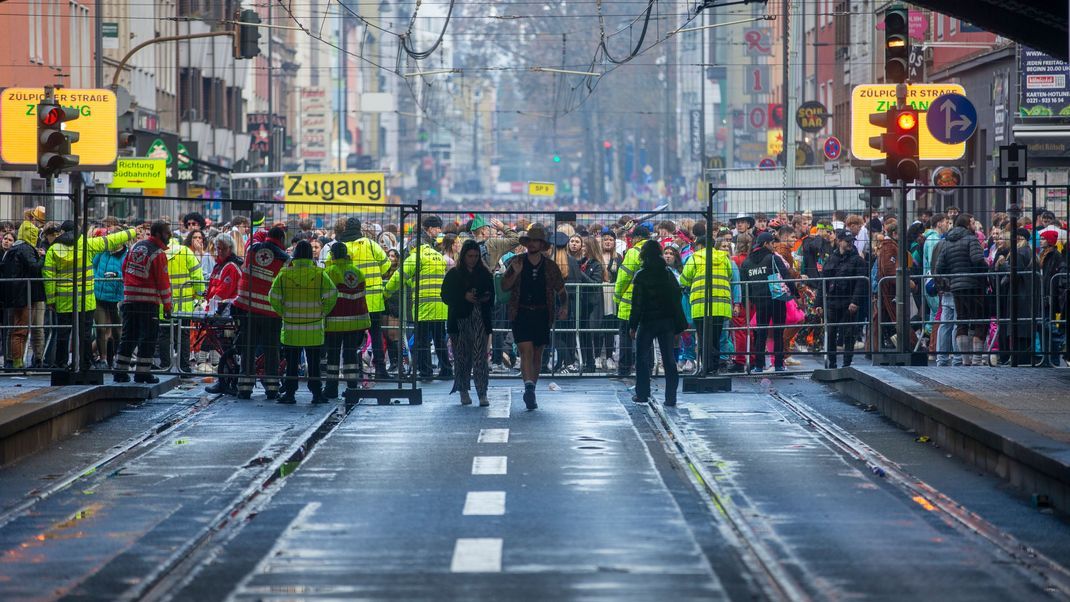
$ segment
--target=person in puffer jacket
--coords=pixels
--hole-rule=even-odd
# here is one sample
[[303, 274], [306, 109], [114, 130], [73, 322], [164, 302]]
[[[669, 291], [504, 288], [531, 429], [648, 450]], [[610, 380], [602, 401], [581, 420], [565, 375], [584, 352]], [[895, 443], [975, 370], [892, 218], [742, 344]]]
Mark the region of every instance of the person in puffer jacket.
[[938, 249], [938, 256], [934, 259], [933, 272], [939, 274], [949, 274], [948, 285], [954, 299], [957, 317], [960, 321], [955, 328], [956, 347], [963, 356], [963, 365], [972, 365], [971, 353], [979, 364], [983, 350], [988, 318], [985, 314], [984, 296], [986, 291], [986, 279], [987, 265], [981, 245], [975, 233], [975, 225], [972, 215], [964, 213], [957, 216], [954, 227], [947, 234]]

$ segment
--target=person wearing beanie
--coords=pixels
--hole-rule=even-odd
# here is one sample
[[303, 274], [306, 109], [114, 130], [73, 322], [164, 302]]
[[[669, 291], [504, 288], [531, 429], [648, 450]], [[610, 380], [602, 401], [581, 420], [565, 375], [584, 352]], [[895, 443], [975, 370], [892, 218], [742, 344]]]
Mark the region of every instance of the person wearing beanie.
[[361, 365], [359, 354], [366, 333], [372, 326], [367, 300], [365, 276], [350, 258], [346, 244], [337, 244], [331, 247], [331, 261], [325, 272], [337, 290], [337, 302], [326, 318], [325, 325], [326, 330], [325, 347], [327, 372], [324, 396], [328, 400], [337, 398], [340, 379], [344, 379], [347, 387], [345, 397], [348, 402], [358, 402]]
[[[136, 239], [138, 233], [134, 228], [122, 230], [106, 236], [86, 238], [78, 235], [73, 221], [67, 220], [62, 223], [60, 229], [61, 233], [49, 247], [45, 255], [42, 273], [47, 304], [54, 309], [60, 328], [55, 330], [56, 363], [62, 366], [66, 365], [75, 326], [79, 329], [79, 357], [73, 359], [74, 370], [90, 366], [92, 358], [92, 348], [89, 337], [96, 306], [94, 287], [93, 258], [100, 253], [117, 250], [123, 245]], [[75, 325], [74, 319], [75, 297], [79, 299], [79, 323]]]
[[[373, 239], [366, 236], [360, 219], [351, 216], [347, 218], [343, 224], [336, 223], [336, 243], [329, 248], [340, 245], [347, 247], [347, 257], [355, 268], [359, 269], [364, 279], [364, 293], [370, 320], [370, 332], [375, 379], [387, 379], [389, 375], [386, 366], [386, 343], [382, 331], [382, 315], [385, 309], [383, 285], [383, 275], [389, 270], [390, 262], [384, 249]], [[334, 261], [332, 256], [325, 259], [324, 263], [329, 269]]]
[[[0, 299], [4, 308], [9, 311], [14, 329], [10, 331], [10, 336], [8, 353], [13, 369], [24, 369], [25, 344], [28, 337], [31, 316], [35, 303], [43, 305], [43, 289], [40, 283], [31, 280], [41, 278], [43, 259], [36, 248], [38, 237], [38, 229], [32, 221], [27, 220], [20, 225], [15, 242], [4, 255], [0, 267], [0, 274], [4, 281], [0, 291]], [[38, 351], [35, 355], [36, 360], [43, 359]], [[43, 340], [40, 346], [43, 351]]]
[[269, 293], [277, 275], [289, 261], [290, 257], [285, 251], [285, 231], [277, 226], [266, 232], [260, 230], [256, 234], [264, 233], [263, 240], [249, 246], [242, 268], [237, 298], [232, 307], [232, 315], [239, 318], [242, 375], [238, 379], [238, 399], [250, 399], [255, 381], [256, 350], [262, 346], [264, 361], [264, 374], [261, 381], [268, 400], [277, 399], [279, 384], [280, 349], [278, 336], [282, 329], [280, 318], [269, 299]]
[[[844, 229], [837, 237], [836, 246], [824, 261], [821, 277], [826, 278], [824, 285], [816, 287], [815, 310], [818, 316], [824, 318], [828, 329], [826, 369], [837, 369], [837, 346], [843, 345], [843, 367], [848, 367], [852, 364], [855, 342], [859, 336], [860, 327], [858, 323], [865, 322], [866, 318], [861, 312], [868, 294], [868, 267], [854, 245], [854, 235]], [[821, 315], [827, 310], [827, 315]]]
[[327, 403], [321, 391], [321, 372], [320, 359], [325, 337], [325, 318], [331, 313], [338, 299], [338, 291], [324, 269], [316, 265], [310, 242], [302, 240], [295, 246], [292, 261], [278, 273], [272, 284], [268, 295], [271, 307], [281, 318], [281, 340], [283, 354], [286, 361], [285, 380], [277, 402], [281, 404], [295, 404], [299, 378], [298, 371], [303, 352], [307, 362], [308, 386], [314, 404]]
[[1066, 329], [1058, 322], [1057, 317], [1065, 311], [1065, 303], [1067, 284], [1063, 276], [1067, 262], [1058, 248], [1059, 233], [1053, 229], [1040, 231], [1040, 251], [1038, 257], [1040, 272], [1040, 283], [1045, 294], [1041, 298], [1043, 326], [1049, 334], [1047, 347], [1043, 362], [1045, 367], [1057, 367], [1061, 366], [1062, 350], [1066, 342]]

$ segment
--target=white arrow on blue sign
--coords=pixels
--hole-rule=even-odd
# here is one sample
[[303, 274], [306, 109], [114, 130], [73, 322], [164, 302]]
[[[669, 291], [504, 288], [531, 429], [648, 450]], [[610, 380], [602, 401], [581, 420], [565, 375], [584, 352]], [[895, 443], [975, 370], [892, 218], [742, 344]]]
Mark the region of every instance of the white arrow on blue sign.
[[941, 96], [931, 103], [927, 113], [927, 124], [930, 132], [936, 140], [945, 144], [960, 144], [969, 139], [976, 131], [978, 119], [975, 107], [964, 95], [949, 93]]

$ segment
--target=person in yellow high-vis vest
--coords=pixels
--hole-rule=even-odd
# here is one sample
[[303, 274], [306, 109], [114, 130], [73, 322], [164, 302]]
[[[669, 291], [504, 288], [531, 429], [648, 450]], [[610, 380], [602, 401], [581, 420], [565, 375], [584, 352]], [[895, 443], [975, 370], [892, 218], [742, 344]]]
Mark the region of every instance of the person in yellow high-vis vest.
[[633, 228], [630, 235], [633, 246], [627, 250], [618, 271], [614, 287], [614, 301], [617, 307], [617, 315], [619, 323], [618, 333], [620, 341], [619, 348], [618, 376], [630, 376], [634, 362], [634, 347], [628, 333], [628, 325], [631, 314], [632, 292], [632, 284], [635, 274], [641, 267], [640, 251], [651, 235], [649, 229], [642, 225]]
[[269, 291], [270, 304], [282, 321], [281, 343], [286, 365], [286, 377], [277, 403], [293, 405], [298, 384], [298, 368], [303, 350], [305, 355], [309, 380], [308, 385], [314, 404], [327, 402], [321, 393], [321, 375], [320, 358], [325, 339], [325, 319], [333, 310], [338, 298], [337, 290], [324, 269], [315, 264], [311, 244], [303, 239], [295, 245], [292, 262], [278, 273]]
[[433, 341], [439, 362], [439, 380], [453, 379], [453, 372], [448, 357], [446, 337], [447, 306], [441, 301], [441, 289], [447, 269], [445, 258], [433, 248], [429, 236], [425, 233], [420, 236], [417, 246], [409, 252], [403, 263], [402, 268], [394, 273], [384, 289], [387, 297], [397, 294], [404, 276], [406, 286], [418, 302], [415, 314], [415, 361], [422, 379], [430, 379], [433, 375], [430, 346]]
[[56, 364], [66, 366], [74, 324], [74, 299], [76, 290], [80, 300], [79, 339], [80, 354], [84, 364], [89, 365], [92, 359], [90, 332], [96, 305], [94, 290], [94, 277], [93, 256], [106, 251], [115, 251], [128, 242], [135, 240], [138, 231], [131, 228], [104, 236], [84, 238], [76, 234], [74, 221], [67, 220], [61, 224], [62, 235], [56, 238], [46, 253], [42, 270], [46, 303], [54, 308], [60, 327], [56, 331]]
[[[387, 379], [385, 342], [382, 333], [382, 316], [385, 309], [383, 290], [383, 276], [390, 268], [390, 261], [382, 247], [363, 233], [361, 221], [355, 217], [349, 217], [345, 222], [344, 230], [337, 232], [337, 243], [345, 244], [351, 264], [362, 272], [365, 280], [365, 296], [371, 321], [370, 332], [376, 379]], [[325, 266], [330, 267], [332, 260], [326, 246], [323, 254]]]
[[[205, 289], [205, 280], [200, 261], [189, 247], [184, 246], [176, 238], [172, 238], [166, 251], [168, 262], [168, 269], [172, 287], [174, 312], [178, 314], [187, 314], [194, 311], [197, 298], [202, 297]], [[192, 371], [189, 364], [190, 354], [190, 341], [189, 332], [185, 329], [190, 323], [189, 319], [182, 319], [174, 317], [169, 321], [164, 321], [162, 313], [158, 346], [159, 364], [161, 370], [169, 370], [172, 365], [172, 336], [177, 336], [179, 357], [178, 366], [180, 371], [186, 373]]]
[[[720, 340], [725, 321], [731, 317], [733, 312], [733, 278], [732, 261], [728, 254], [707, 244], [708, 240], [704, 238], [696, 242], [696, 248], [684, 266], [680, 278], [680, 285], [685, 291], [689, 291], [689, 299], [692, 317], [698, 334], [702, 360], [708, 374], [716, 374], [720, 363]], [[711, 264], [709, 268], [711, 280], [707, 283], [707, 263]], [[710, 303], [706, 305], [707, 289]]]

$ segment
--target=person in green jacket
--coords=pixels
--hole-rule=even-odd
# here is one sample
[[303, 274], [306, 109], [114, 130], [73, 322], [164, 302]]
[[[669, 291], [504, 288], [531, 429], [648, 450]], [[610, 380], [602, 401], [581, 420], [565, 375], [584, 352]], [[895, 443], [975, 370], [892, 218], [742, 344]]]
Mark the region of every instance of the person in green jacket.
[[[74, 299], [76, 292], [79, 299], [79, 348], [83, 365], [89, 365], [92, 360], [90, 332], [96, 307], [93, 260], [96, 255], [108, 251], [116, 251], [125, 243], [136, 239], [138, 230], [131, 228], [104, 236], [84, 238], [76, 234], [74, 221], [67, 220], [61, 224], [61, 235], [57, 237], [46, 253], [42, 271], [47, 305], [53, 308], [60, 326], [56, 331], [57, 364], [66, 366], [74, 325]], [[79, 367], [76, 360], [75, 370]]]
[[336, 287], [323, 268], [318, 267], [313, 259], [313, 252], [310, 242], [302, 240], [295, 247], [292, 262], [280, 271], [273, 282], [269, 294], [269, 300], [272, 307], [280, 316], [282, 323], [281, 343], [286, 364], [286, 377], [277, 403], [294, 404], [296, 390], [298, 386], [298, 368], [303, 350], [306, 358], [309, 378], [308, 385], [314, 405], [328, 401], [321, 394], [321, 373], [320, 364], [321, 348], [325, 341], [325, 319], [335, 306], [338, 297]]

